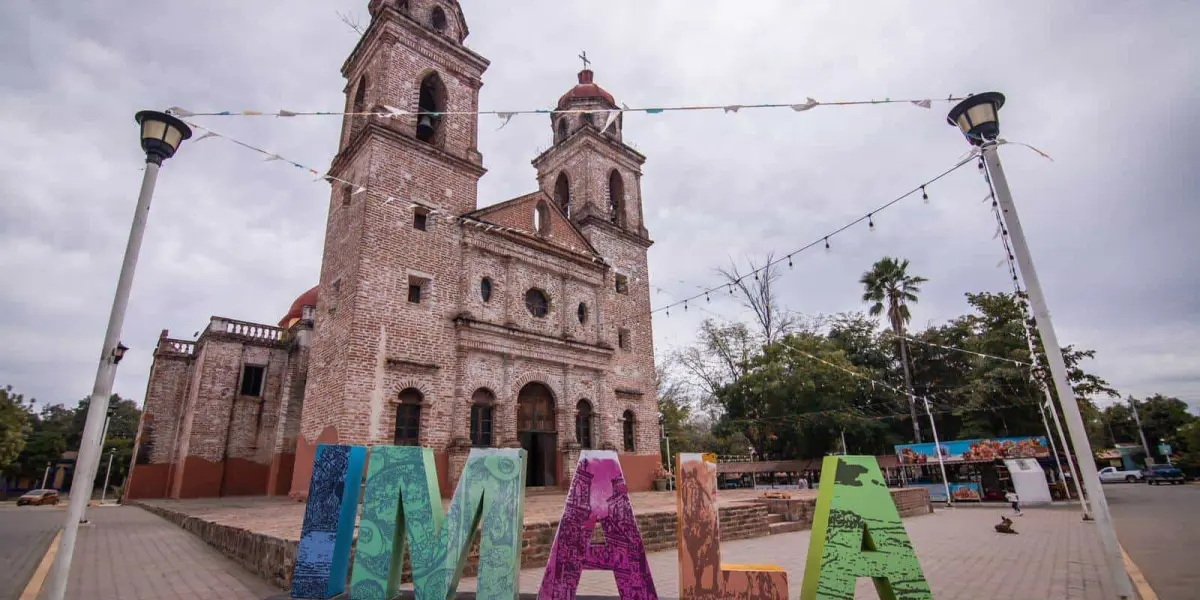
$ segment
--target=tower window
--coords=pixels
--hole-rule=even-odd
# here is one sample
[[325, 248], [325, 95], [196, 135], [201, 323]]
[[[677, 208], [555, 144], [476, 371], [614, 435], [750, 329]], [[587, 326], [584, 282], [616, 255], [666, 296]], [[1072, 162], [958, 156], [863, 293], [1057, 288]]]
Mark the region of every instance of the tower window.
[[535, 205], [533, 219], [534, 231], [540, 235], [544, 235], [548, 233], [550, 228], [550, 222], [549, 209], [545, 202], [539, 202]]
[[623, 440], [624, 452], [635, 452], [635, 418], [634, 413], [630, 410], [626, 410], [623, 414], [622, 419]]
[[240, 395], [245, 396], [258, 397], [262, 396], [264, 377], [265, 379], [265, 367], [256, 365], [244, 365], [240, 387]]
[[404, 446], [415, 446], [419, 444], [420, 421], [423, 396], [416, 388], [408, 388], [399, 393], [399, 404], [396, 410], [396, 416], [393, 445]]
[[415, 208], [413, 218], [413, 227], [418, 230], [425, 231], [427, 230], [429, 210], [421, 208]]
[[577, 405], [576, 422], [576, 442], [581, 445], [583, 449], [590, 449], [593, 447], [592, 436], [592, 408], [590, 403], [585, 399], [579, 401]]
[[487, 277], [481, 278], [480, 287], [480, 295], [484, 303], [490, 302], [492, 295], [493, 287], [492, 280]]
[[366, 112], [366, 99], [367, 79], [364, 74], [359, 80], [354, 95], [351, 107], [351, 112], [356, 114], [351, 117], [351, 134], [353, 135], [362, 129], [366, 122], [366, 117], [360, 113]]
[[549, 306], [549, 299], [543, 290], [532, 288], [527, 291], [525, 298], [525, 302], [527, 309], [531, 315], [537, 318], [544, 318], [548, 314]]
[[447, 94], [445, 86], [439, 75], [435, 72], [428, 75], [422, 80], [419, 91], [418, 106], [418, 120], [416, 134], [418, 140], [428, 143], [435, 143], [442, 123], [444, 110], [447, 104]]
[[398, 10], [403, 14], [408, 14], [409, 10], [409, 4], [408, 0], [400, 0], [397, 4]]
[[439, 32], [445, 32], [447, 25], [447, 18], [444, 10], [440, 7], [435, 7], [432, 12], [431, 23], [434, 29]]
[[425, 299], [429, 290], [430, 279], [410, 275], [408, 279], [408, 302], [414, 304], [421, 304]]
[[491, 447], [493, 438], [493, 405], [496, 398], [491, 391], [485, 388], [480, 388], [473, 393], [470, 415], [470, 437], [473, 447]]
[[565, 171], [559, 174], [555, 182], [554, 195], [554, 200], [565, 214], [570, 214], [570, 186], [568, 177]]
[[618, 344], [621, 349], [626, 351], [630, 350], [631, 343], [630, 340], [630, 330], [622, 328], [618, 332]]
[[558, 121], [556, 143], [564, 140], [568, 137], [569, 129], [569, 121], [565, 116]]
[[577, 317], [580, 324], [586, 324], [588, 316], [588, 308], [586, 304], [582, 302], [580, 302], [577, 308]]
[[610, 222], [624, 228], [625, 222], [625, 193], [623, 179], [618, 171], [614, 169], [610, 174], [609, 181], [609, 196]]
[[588, 125], [594, 125], [594, 118], [592, 112], [585, 112], [581, 114], [583, 122]]
[[620, 294], [629, 294], [628, 285], [628, 278], [626, 275], [618, 274], [615, 277], [615, 291]]

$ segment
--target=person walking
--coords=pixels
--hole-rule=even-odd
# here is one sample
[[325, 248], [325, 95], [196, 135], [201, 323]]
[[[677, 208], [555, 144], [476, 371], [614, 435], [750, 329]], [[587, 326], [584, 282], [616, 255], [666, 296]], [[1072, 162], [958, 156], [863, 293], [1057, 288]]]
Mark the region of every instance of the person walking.
[[1019, 502], [1019, 498], [1015, 491], [1010, 491], [1006, 493], [1006, 500], [1010, 502], [1014, 512], [1018, 516], [1022, 516], [1023, 514], [1021, 510]]

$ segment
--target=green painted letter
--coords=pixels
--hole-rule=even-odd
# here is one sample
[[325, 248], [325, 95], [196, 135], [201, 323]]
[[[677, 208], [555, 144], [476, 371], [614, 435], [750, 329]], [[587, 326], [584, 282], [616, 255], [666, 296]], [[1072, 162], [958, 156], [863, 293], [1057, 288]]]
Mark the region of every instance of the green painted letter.
[[932, 600], [931, 592], [875, 459], [870, 456], [826, 456], [823, 464], [818, 497], [800, 600], [826, 600], [854, 598], [857, 577], [872, 577], [880, 600]]

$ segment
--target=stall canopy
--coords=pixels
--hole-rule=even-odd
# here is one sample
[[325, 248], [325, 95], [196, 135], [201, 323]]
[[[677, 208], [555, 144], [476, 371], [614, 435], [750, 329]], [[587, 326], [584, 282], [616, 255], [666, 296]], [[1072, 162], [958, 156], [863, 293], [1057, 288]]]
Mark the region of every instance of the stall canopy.
[[1015, 491], [1019, 498], [1021, 504], [1026, 505], [1044, 504], [1051, 502], [1051, 495], [1043, 469], [1035, 459], [1016, 458], [1018, 459], [1006, 459], [1004, 462], [1010, 474]]

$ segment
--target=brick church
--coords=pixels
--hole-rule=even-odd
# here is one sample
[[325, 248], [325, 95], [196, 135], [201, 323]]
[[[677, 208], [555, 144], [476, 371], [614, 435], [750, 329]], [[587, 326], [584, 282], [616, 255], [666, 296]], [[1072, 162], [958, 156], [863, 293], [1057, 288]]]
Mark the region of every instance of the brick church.
[[[277, 326], [213, 317], [196, 341], [172, 339], [164, 329], [155, 350], [127, 498], [186, 498], [237, 495], [306, 495], [316, 446], [323, 443], [420, 445], [434, 449], [443, 493], [450, 494], [471, 447], [521, 447], [527, 450], [529, 487], [566, 489], [581, 448], [618, 450], [631, 490], [648, 489], [660, 460], [647, 260], [650, 241], [643, 219], [640, 169], [646, 157], [623, 142], [622, 118], [609, 122], [607, 111], [618, 105], [585, 68], [548, 117], [554, 144], [531, 162], [537, 171], [537, 191], [480, 209], [477, 184], [486, 171], [477, 145], [479, 117], [451, 113], [475, 111], [488, 60], [463, 45], [469, 28], [456, 0], [370, 0], [371, 25], [343, 65], [347, 114], [329, 175], [356, 185], [335, 184], [331, 192], [319, 285], [299, 296]], [[401, 119], [351, 114], [389, 111], [387, 106], [407, 111]]]

